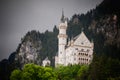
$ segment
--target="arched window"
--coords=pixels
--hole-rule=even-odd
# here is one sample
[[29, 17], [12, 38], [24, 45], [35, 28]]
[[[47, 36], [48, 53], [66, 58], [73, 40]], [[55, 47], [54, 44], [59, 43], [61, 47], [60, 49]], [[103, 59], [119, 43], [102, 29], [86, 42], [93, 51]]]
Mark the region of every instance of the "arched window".
[[83, 54], [84, 56], [84, 53]]
[[87, 60], [88, 62], [88, 59]]
[[85, 55], [88, 56], [88, 54]]

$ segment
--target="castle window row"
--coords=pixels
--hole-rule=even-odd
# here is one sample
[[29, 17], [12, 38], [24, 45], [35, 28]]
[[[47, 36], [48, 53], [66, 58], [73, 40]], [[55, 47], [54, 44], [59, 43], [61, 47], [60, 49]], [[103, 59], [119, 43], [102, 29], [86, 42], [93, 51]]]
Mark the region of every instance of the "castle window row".
[[[86, 58], [79, 58], [79, 60], [84, 61], [88, 61], [88, 59]], [[76, 58], [73, 59], [76, 60]]]
[[89, 52], [91, 50], [87, 49], [87, 50], [82, 49], [80, 50], [77, 48], [74, 49], [77, 50], [80, 52]]
[[[88, 56], [88, 53], [78, 53], [78, 55], [87, 56]], [[77, 55], [75, 52], [74, 55]]]
[[79, 60], [88, 61], [88, 59], [84, 58], [79, 58]]
[[83, 55], [88, 56], [88, 54], [86, 53], [79, 53], [79, 55]]

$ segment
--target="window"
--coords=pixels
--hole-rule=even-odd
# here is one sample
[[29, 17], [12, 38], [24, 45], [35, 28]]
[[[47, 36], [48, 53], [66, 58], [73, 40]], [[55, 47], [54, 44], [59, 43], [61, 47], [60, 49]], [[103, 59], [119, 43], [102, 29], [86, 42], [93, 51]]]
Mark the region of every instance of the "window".
[[84, 49], [81, 49], [81, 51], [84, 51]]
[[88, 54], [85, 55], [88, 56]]
[[77, 50], [78, 50], [78, 48], [74, 48]]
[[83, 55], [83, 53], [80, 54]]
[[81, 42], [82, 45], [85, 43]]
[[87, 53], [88, 52], [91, 50], [87, 49]]
[[91, 55], [88, 56], [91, 58]]

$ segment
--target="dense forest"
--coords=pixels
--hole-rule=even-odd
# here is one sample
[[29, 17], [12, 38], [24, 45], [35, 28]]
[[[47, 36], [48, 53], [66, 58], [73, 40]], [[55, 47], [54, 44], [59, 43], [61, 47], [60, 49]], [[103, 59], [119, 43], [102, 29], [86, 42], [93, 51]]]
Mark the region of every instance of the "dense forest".
[[[96, 8], [89, 11], [85, 14], [74, 14], [70, 20], [68, 20], [68, 28], [67, 30], [68, 38], [71, 38], [77, 36], [81, 31], [83, 29], [88, 38], [92, 41], [93, 39], [94, 45], [94, 55], [92, 63], [88, 66], [84, 65], [72, 65], [64, 67], [62, 65], [61, 67], [57, 69], [58, 68], [45, 67], [44, 69], [41, 67], [38, 68], [43, 69], [43, 71], [49, 68], [48, 73], [45, 72], [46, 78], [40, 77], [39, 79], [47, 79], [50, 77], [54, 80], [58, 79], [61, 80], [119, 80], [120, 78], [120, 31], [120, 9], [119, 4], [120, 4], [118, 0], [104, 0], [100, 5], [96, 6]], [[25, 71], [27, 71], [26, 66], [25, 69], [26, 69], [24, 72], [24, 67], [23, 70], [21, 70], [19, 65], [20, 65], [19, 61], [16, 61], [15, 59], [20, 50], [21, 44], [29, 40], [33, 40], [33, 44], [35, 40], [36, 41], [41, 41], [41, 48], [39, 52], [41, 61], [47, 57], [49, 58], [51, 62], [51, 66], [55, 67], [54, 66], [54, 56], [56, 55], [58, 47], [58, 39], [57, 41], [58, 30], [57, 26], [54, 26], [53, 31], [48, 31], [48, 30], [43, 33], [33, 30], [34, 31], [29, 31], [21, 40], [21, 42], [15, 52], [14, 52], [10, 55], [8, 59], [5, 59], [0, 62], [0, 80], [8, 80], [11, 78], [11, 80], [15, 80], [20, 78], [14, 78], [14, 72], [16, 76], [17, 75], [24, 74]], [[37, 65], [32, 64], [33, 65], [29, 68], [33, 67], [36, 67]], [[32, 80], [34, 79], [25, 78], [23, 79], [19, 79], [22, 80], [27, 79]], [[42, 74], [40, 73], [34, 73], [37, 74]], [[11, 71], [12, 72], [12, 76], [11, 73]], [[16, 69], [18, 70], [13, 70]], [[74, 70], [73, 72], [71, 71]], [[49, 74], [49, 77], [47, 77], [48, 76]], [[37, 80], [37, 79], [37, 76], [36, 79]]]

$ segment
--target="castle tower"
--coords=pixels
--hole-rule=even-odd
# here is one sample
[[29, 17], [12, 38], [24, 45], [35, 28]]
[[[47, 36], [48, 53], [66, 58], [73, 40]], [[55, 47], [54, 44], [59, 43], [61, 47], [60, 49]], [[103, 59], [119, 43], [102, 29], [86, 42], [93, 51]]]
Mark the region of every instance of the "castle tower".
[[59, 27], [58, 41], [58, 64], [66, 65], [65, 64], [65, 55], [66, 57], [65, 51], [65, 47], [67, 43], [67, 37], [66, 33], [67, 25], [67, 21], [64, 16], [64, 12], [62, 11], [61, 23], [60, 23], [58, 27]]

